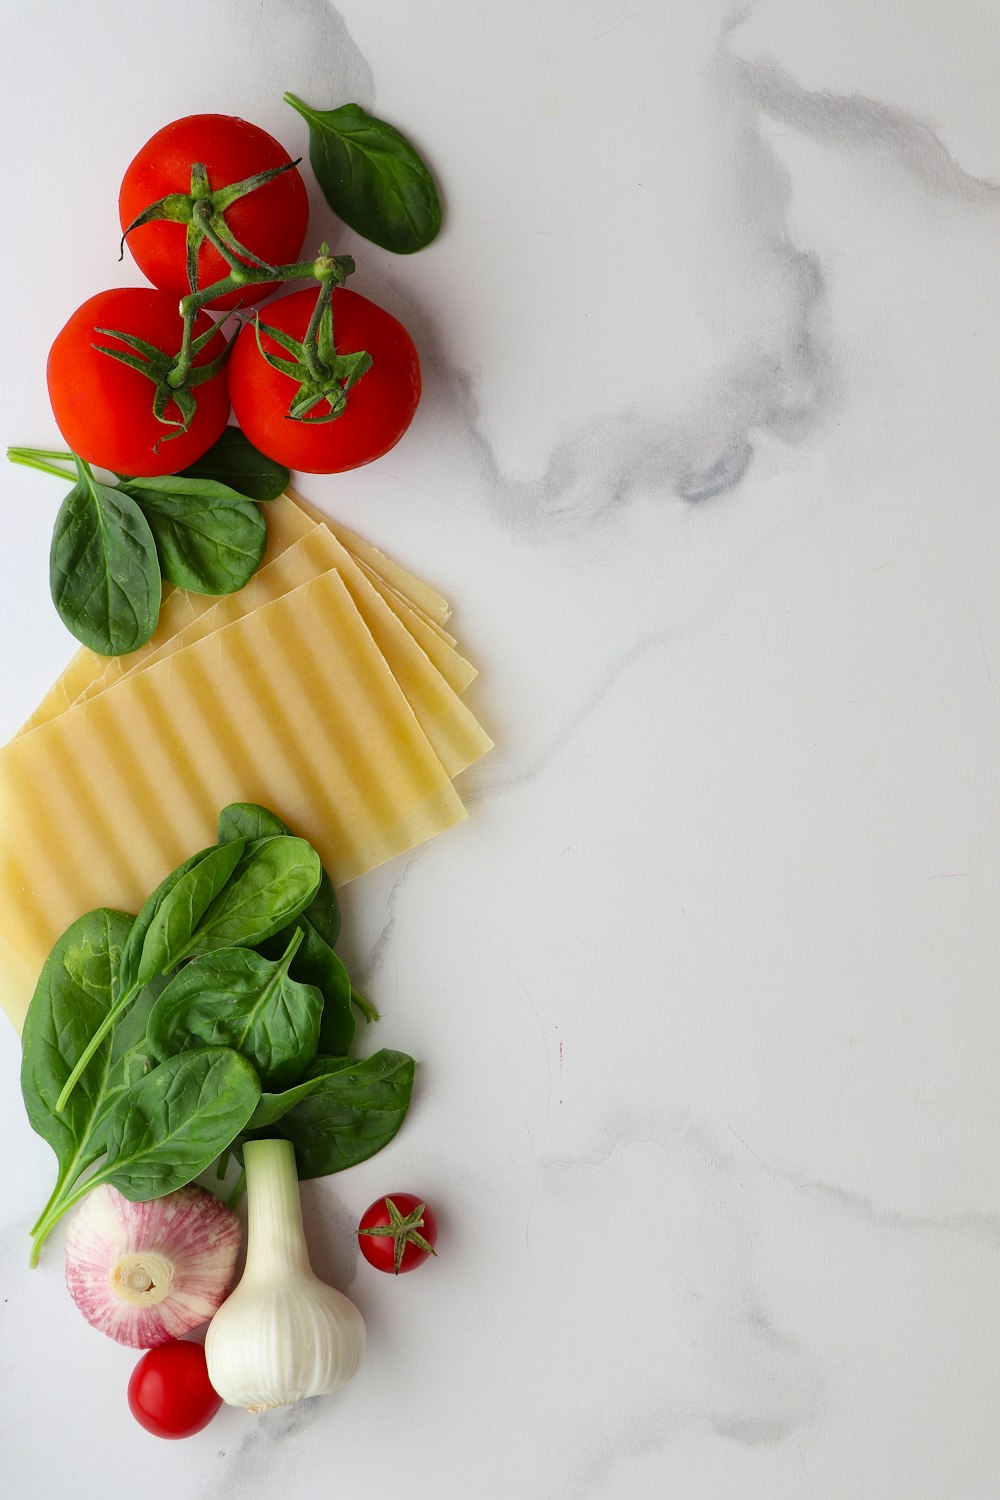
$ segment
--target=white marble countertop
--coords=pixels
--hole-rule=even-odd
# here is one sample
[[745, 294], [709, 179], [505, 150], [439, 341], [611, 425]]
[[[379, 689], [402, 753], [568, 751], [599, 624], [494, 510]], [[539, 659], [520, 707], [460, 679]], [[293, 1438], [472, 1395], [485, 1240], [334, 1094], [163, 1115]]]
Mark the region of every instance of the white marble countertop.
[[[421, 1058], [419, 1097], [402, 1134], [380, 1158], [305, 1191], [317, 1261], [365, 1312], [371, 1348], [362, 1376], [342, 1395], [257, 1419], [231, 1409], [191, 1442], [158, 1445], [127, 1417], [123, 1390], [135, 1356], [94, 1335], [64, 1294], [58, 1241], [38, 1272], [26, 1270], [26, 1230], [46, 1192], [52, 1159], [21, 1114], [14, 1033], [0, 1032], [4, 1204], [0, 1213], [0, 1487], [10, 1500], [355, 1496], [500, 1500], [996, 1500], [1000, 1495], [1000, 1003], [998, 339], [1000, 335], [1000, 22], [992, 0], [756, 0], [510, 0], [505, 4], [323, 0], [98, 0], [86, 7], [4, 0], [7, 338], [1, 376], [7, 441], [51, 446], [43, 357], [53, 331], [86, 294], [139, 276], [117, 262], [115, 198], [124, 163], [156, 127], [195, 109], [242, 113], [303, 149], [301, 122], [280, 103], [286, 87], [319, 104], [357, 99], [407, 128], [432, 160], [447, 197], [447, 230], [426, 254], [399, 260], [339, 233], [335, 247], [358, 251], [357, 286], [399, 313], [418, 339], [427, 383], [419, 420], [398, 450], [368, 471], [306, 483], [304, 492], [441, 585], [482, 676], [471, 695], [499, 746], [464, 782], [470, 822], [346, 891], [347, 954], [385, 1014], [381, 1038]], [[12, 733], [70, 654], [45, 590], [54, 490], [9, 471], [5, 484], [3, 732]], [[372, 1196], [413, 1186], [441, 1209], [440, 1261], [397, 1283], [358, 1265], [350, 1230]]]

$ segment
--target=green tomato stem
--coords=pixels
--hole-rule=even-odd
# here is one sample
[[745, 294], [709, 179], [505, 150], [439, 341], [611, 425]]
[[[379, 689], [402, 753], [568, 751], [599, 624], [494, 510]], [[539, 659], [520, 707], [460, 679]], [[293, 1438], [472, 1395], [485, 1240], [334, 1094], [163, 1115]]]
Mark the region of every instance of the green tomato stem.
[[330, 307], [334, 283], [325, 280], [322, 284], [302, 342], [303, 354], [308, 372], [318, 384], [331, 377], [331, 372], [324, 364], [319, 355], [318, 345], [321, 322], [325, 311]]

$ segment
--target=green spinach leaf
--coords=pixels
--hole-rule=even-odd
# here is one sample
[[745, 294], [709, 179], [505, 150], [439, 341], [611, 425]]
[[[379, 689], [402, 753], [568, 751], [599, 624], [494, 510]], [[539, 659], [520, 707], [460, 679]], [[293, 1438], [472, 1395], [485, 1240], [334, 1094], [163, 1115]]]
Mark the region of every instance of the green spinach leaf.
[[103, 1151], [105, 1144], [104, 1128], [108, 1116], [122, 1094], [156, 1065], [157, 1060], [150, 1049], [147, 1038], [148, 1021], [159, 995], [169, 982], [167, 976], [158, 976], [143, 988], [111, 1033], [111, 1050], [103, 1097], [95, 1126], [95, 1137], [99, 1139]]
[[160, 569], [153, 535], [139, 505], [127, 494], [96, 482], [86, 465], [77, 460], [78, 479], [57, 515], [50, 552], [50, 589], [56, 609], [72, 634], [93, 651], [110, 657], [132, 651], [148, 641], [156, 627], [161, 599]]
[[224, 889], [239, 864], [244, 852], [243, 841], [237, 840], [224, 846], [214, 845], [199, 851], [171, 872], [145, 902], [138, 915], [122, 959], [118, 991], [124, 998], [159, 974], [175, 966], [207, 910]]
[[[132, 479], [119, 485], [140, 507], [152, 533], [162, 575], [170, 583], [198, 594], [225, 595], [243, 588], [259, 566], [267, 545], [267, 525], [257, 505], [229, 490], [224, 498], [214, 493], [206, 497], [162, 488], [167, 481], [152, 483]], [[226, 488], [206, 482], [188, 481], [189, 485], [215, 492]]]
[[293, 1141], [300, 1177], [305, 1179], [337, 1172], [369, 1158], [383, 1148], [399, 1130], [410, 1103], [414, 1072], [414, 1060], [403, 1053], [384, 1049], [364, 1060], [332, 1072], [324, 1072], [313, 1090], [267, 1127], [275, 1134]]
[[228, 426], [213, 446], [199, 459], [183, 471], [184, 477], [206, 479], [225, 484], [248, 498], [261, 502], [278, 498], [288, 487], [291, 477], [289, 470], [267, 457], [252, 445], [237, 426]]
[[[253, 947], [288, 925], [309, 905], [319, 886], [322, 873], [319, 857], [305, 840], [284, 835], [255, 841], [245, 847], [228, 883], [207, 909], [183, 949], [175, 956], [174, 963], [190, 956], [232, 946]], [[233, 843], [217, 846], [220, 853], [234, 848]]]
[[[217, 837], [221, 844], [240, 837], [249, 842], [268, 837], [281, 836], [294, 836], [290, 828], [272, 811], [258, 804], [244, 802], [230, 804], [220, 812], [217, 828]], [[303, 915], [326, 943], [332, 948], [336, 943], [340, 931], [341, 917], [336, 891], [324, 868], [317, 893]], [[287, 942], [287, 934], [278, 934]]]
[[121, 1096], [107, 1122], [108, 1160], [91, 1181], [109, 1182], [132, 1201], [145, 1201], [160, 1197], [192, 1181], [232, 1144], [249, 1120], [260, 1097], [260, 1083], [252, 1066], [236, 1052], [226, 1048], [208, 1048], [172, 1057], [144, 1075]]
[[303, 934], [303, 940], [293, 960], [291, 973], [295, 979], [316, 988], [322, 996], [323, 1004], [318, 1043], [319, 1051], [328, 1055], [347, 1056], [354, 1038], [356, 1025], [351, 1004], [351, 982], [344, 964], [304, 915], [298, 919], [298, 925]]
[[58, 1113], [55, 1106], [68, 1079], [94, 1033], [102, 1026], [112, 1009], [114, 976], [134, 918], [121, 912], [100, 908], [78, 919], [61, 936], [46, 960], [27, 1013], [22, 1034], [21, 1086], [27, 1115], [33, 1129], [52, 1146], [60, 1166], [56, 1194], [70, 1187], [103, 1150], [103, 1138], [98, 1126], [105, 1108], [112, 1054], [111, 1040], [107, 1036], [90, 1058], [66, 1107]]
[[283, 98], [306, 120], [310, 131], [310, 161], [328, 204], [354, 231], [387, 250], [405, 254], [420, 250], [433, 240], [441, 226], [441, 205], [432, 175], [414, 148], [395, 127], [370, 115], [354, 102], [329, 111], [313, 110], [289, 92]]
[[227, 1046], [246, 1057], [271, 1090], [286, 1088], [302, 1075], [316, 1053], [324, 998], [317, 989], [289, 978], [289, 967], [303, 936], [297, 932], [281, 959], [274, 963], [247, 948], [227, 948], [196, 958], [177, 973], [158, 1000], [148, 1023], [148, 1047], [161, 1060], [198, 1046]]
[[259, 1102], [246, 1128], [248, 1132], [261, 1132], [275, 1123], [292, 1108], [316, 1090], [327, 1073], [335, 1072], [353, 1066], [351, 1059], [346, 1057], [316, 1057], [310, 1069], [311, 1077], [279, 1093], [262, 1092]]
[[265, 838], [291, 836], [291, 829], [271, 810], [259, 804], [248, 802], [231, 803], [222, 809], [217, 820], [217, 837], [220, 845], [240, 839], [249, 844]]

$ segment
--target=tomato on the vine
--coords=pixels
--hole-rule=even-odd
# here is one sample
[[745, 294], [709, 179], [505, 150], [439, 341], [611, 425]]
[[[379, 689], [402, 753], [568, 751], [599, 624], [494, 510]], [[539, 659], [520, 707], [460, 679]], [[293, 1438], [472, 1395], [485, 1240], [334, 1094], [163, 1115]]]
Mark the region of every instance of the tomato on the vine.
[[438, 1226], [433, 1212], [421, 1199], [410, 1193], [391, 1193], [375, 1201], [363, 1214], [358, 1229], [359, 1246], [366, 1260], [378, 1270], [396, 1274], [414, 1269], [434, 1253], [438, 1235]]
[[[230, 405], [224, 367], [191, 391], [197, 406], [185, 432], [179, 429], [182, 413], [171, 403], [164, 412], [169, 421], [161, 422], [153, 413], [155, 386], [149, 376], [94, 346], [105, 345], [133, 358], [138, 357], [129, 345], [99, 330], [112, 330], [138, 338], [173, 357], [181, 348], [183, 324], [174, 295], [148, 288], [123, 288], [98, 293], [77, 309], [55, 339], [48, 356], [47, 375], [49, 395], [56, 422], [69, 447], [85, 461], [132, 477], [172, 474], [194, 462], [216, 441], [226, 426]], [[225, 337], [218, 331], [194, 358], [194, 368], [212, 363], [226, 351]], [[199, 313], [194, 324], [194, 336], [210, 332], [214, 326], [207, 314]]]
[[197, 1343], [181, 1340], [161, 1345], [145, 1353], [136, 1365], [128, 1384], [128, 1404], [135, 1418], [147, 1431], [160, 1438], [177, 1439], [191, 1436], [203, 1429], [217, 1413], [223, 1402], [210, 1383], [204, 1347]]
[[[172, 216], [186, 212], [175, 196], [189, 198], [192, 193], [192, 168], [199, 163], [206, 169], [207, 189], [213, 193], [275, 168], [288, 169], [224, 207], [221, 216], [230, 235], [255, 256], [272, 266], [295, 261], [302, 245], [308, 221], [308, 198], [303, 179], [280, 143], [262, 129], [239, 118], [215, 113], [188, 116], [163, 127], [143, 146], [126, 170], [119, 194], [119, 212], [123, 234], [138, 217], [164, 199], [174, 198], [168, 209]], [[131, 230], [126, 241], [138, 266], [154, 285], [179, 297], [189, 291], [186, 244], [187, 228], [183, 218], [171, 217], [144, 223]], [[229, 275], [229, 265], [215, 247], [205, 238], [196, 252], [198, 285], [203, 288]], [[207, 305], [219, 309], [253, 304], [275, 290], [276, 282], [231, 291]]]
[[229, 387], [236, 416], [245, 435], [270, 458], [296, 470], [319, 473], [340, 472], [364, 465], [383, 455], [399, 441], [411, 422], [420, 397], [421, 384], [418, 354], [406, 329], [391, 314], [354, 291], [339, 287], [332, 294], [333, 337], [338, 358], [365, 350], [371, 357], [371, 367], [347, 390], [345, 410], [331, 421], [329, 403], [320, 399], [303, 420], [288, 415], [299, 384], [292, 375], [272, 366], [260, 351], [288, 362], [288, 349], [265, 331], [267, 325], [299, 342], [305, 337], [318, 298], [314, 288], [295, 292], [262, 309], [259, 329], [248, 321], [238, 335], [228, 368]]

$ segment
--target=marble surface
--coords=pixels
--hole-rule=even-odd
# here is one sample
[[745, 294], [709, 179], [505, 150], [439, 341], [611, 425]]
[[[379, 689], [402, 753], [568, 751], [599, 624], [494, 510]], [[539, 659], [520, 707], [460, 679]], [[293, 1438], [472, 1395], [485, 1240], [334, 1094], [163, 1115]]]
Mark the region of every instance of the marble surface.
[[[535, 1500], [845, 1500], [996, 1500], [1000, 1495], [1000, 1023], [998, 955], [1000, 640], [997, 371], [1000, 324], [1000, 23], [992, 0], [755, 0], [510, 0], [505, 4], [317, 0], [4, 3], [6, 208], [0, 231], [11, 265], [2, 387], [8, 441], [51, 446], [41, 352], [66, 313], [94, 289], [138, 277], [116, 261], [115, 192], [130, 153], [165, 120], [201, 108], [246, 114], [302, 150], [301, 122], [279, 102], [285, 87], [319, 103], [356, 99], [406, 126], [434, 164], [447, 196], [447, 230], [426, 254], [398, 260], [334, 228], [335, 247], [358, 252], [357, 283], [412, 326], [427, 376], [420, 418], [400, 448], [369, 471], [306, 483], [304, 492], [441, 585], [482, 677], [471, 693], [499, 748], [464, 780], [469, 823], [346, 891], [347, 954], [384, 1013], [380, 1038], [421, 1058], [419, 1095], [405, 1130], [382, 1157], [305, 1192], [317, 1262], [364, 1310], [371, 1343], [364, 1374], [343, 1395], [258, 1419], [228, 1409], [199, 1439], [159, 1446], [128, 1419], [122, 1393], [134, 1357], [95, 1336], [64, 1295], [58, 1246], [29, 1274], [25, 1232], [46, 1192], [52, 1162], [18, 1104], [16, 1038], [0, 1033], [4, 1203], [0, 1212], [0, 1486], [9, 1497], [128, 1497], [205, 1499], [369, 1493]], [[54, 486], [10, 471], [5, 484], [3, 732], [13, 732], [69, 655], [44, 585]], [[351, 1224], [378, 1192], [415, 1187], [441, 1208], [440, 1261], [398, 1284], [357, 1265]]]

